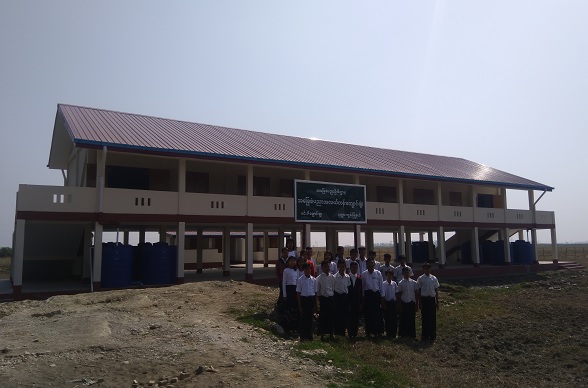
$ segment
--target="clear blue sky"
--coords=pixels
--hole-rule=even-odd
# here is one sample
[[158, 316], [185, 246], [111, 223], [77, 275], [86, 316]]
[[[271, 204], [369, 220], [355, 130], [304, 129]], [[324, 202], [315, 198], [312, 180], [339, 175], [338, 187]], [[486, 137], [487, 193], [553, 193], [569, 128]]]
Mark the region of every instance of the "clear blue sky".
[[[0, 0], [0, 228], [0, 246], [11, 246], [16, 194], [19, 183], [62, 185], [61, 172], [46, 168], [57, 103], [66, 103], [276, 133], [465, 158], [556, 187], [537, 204], [540, 210], [555, 210], [559, 242], [588, 241], [587, 220], [588, 85], [588, 0], [516, 1], [293, 1], [40, 1]], [[509, 195], [509, 207], [527, 208], [527, 193]], [[549, 242], [549, 235], [541, 232], [539, 242]]]

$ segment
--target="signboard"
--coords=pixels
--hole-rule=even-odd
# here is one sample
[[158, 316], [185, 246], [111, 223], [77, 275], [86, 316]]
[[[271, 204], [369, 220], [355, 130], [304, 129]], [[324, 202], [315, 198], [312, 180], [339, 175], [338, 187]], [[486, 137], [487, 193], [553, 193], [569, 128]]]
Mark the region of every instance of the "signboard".
[[295, 180], [295, 218], [296, 222], [346, 223], [366, 223], [366, 189], [364, 185], [355, 185], [313, 181]]

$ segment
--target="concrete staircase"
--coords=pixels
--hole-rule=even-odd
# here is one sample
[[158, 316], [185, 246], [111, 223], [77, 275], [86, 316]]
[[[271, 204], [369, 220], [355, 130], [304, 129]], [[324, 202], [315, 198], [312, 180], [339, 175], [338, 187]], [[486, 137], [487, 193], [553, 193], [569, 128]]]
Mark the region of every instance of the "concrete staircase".
[[558, 269], [581, 270], [586, 268], [583, 265], [579, 264], [576, 262], [567, 261], [565, 262], [559, 262], [558, 265]]

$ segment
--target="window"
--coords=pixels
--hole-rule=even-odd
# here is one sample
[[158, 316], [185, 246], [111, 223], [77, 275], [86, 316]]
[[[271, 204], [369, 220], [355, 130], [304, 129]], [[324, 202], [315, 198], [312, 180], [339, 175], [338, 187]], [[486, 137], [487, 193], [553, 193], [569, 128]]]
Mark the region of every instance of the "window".
[[266, 177], [255, 177], [254, 175], [253, 180], [253, 195], [256, 196], [269, 196], [271, 195], [270, 190], [270, 178]]
[[186, 192], [199, 193], [209, 193], [209, 174], [207, 173], [187, 171], [186, 174]]
[[449, 205], [452, 206], [463, 206], [462, 201], [462, 193], [460, 192], [455, 192], [451, 191], [453, 192], [449, 192]]
[[433, 190], [425, 189], [414, 189], [413, 193], [414, 199], [414, 204], [430, 205], [434, 205], [434, 194]]
[[106, 187], [113, 188], [133, 189], [140, 190], [150, 190], [150, 171], [146, 168], [141, 168], [118, 166], [106, 166]]
[[397, 198], [396, 187], [382, 186], [376, 186], [376, 202], [395, 203], [397, 202]]
[[291, 179], [280, 179], [280, 196], [283, 197], [288, 197], [292, 198], [294, 195], [293, 186], [294, 188], [294, 181]]
[[480, 208], [493, 208], [493, 195], [491, 194], [477, 194], [477, 206]]

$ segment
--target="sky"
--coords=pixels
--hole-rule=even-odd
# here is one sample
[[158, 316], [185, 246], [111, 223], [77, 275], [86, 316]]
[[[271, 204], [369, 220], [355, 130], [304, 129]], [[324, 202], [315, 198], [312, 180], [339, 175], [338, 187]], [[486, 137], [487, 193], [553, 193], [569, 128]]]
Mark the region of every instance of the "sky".
[[[64, 103], [251, 130], [464, 158], [554, 187], [537, 203], [537, 209], [555, 211], [558, 242], [588, 242], [586, 205], [588, 153], [588, 1], [493, 0], [413, 1], [222, 1], [46, 1], [0, 0], [0, 246], [11, 246], [18, 184], [63, 185], [62, 172], [47, 168], [57, 103]], [[528, 209], [527, 192], [508, 191], [509, 208]], [[538, 242], [550, 243], [549, 233], [541, 231]]]

